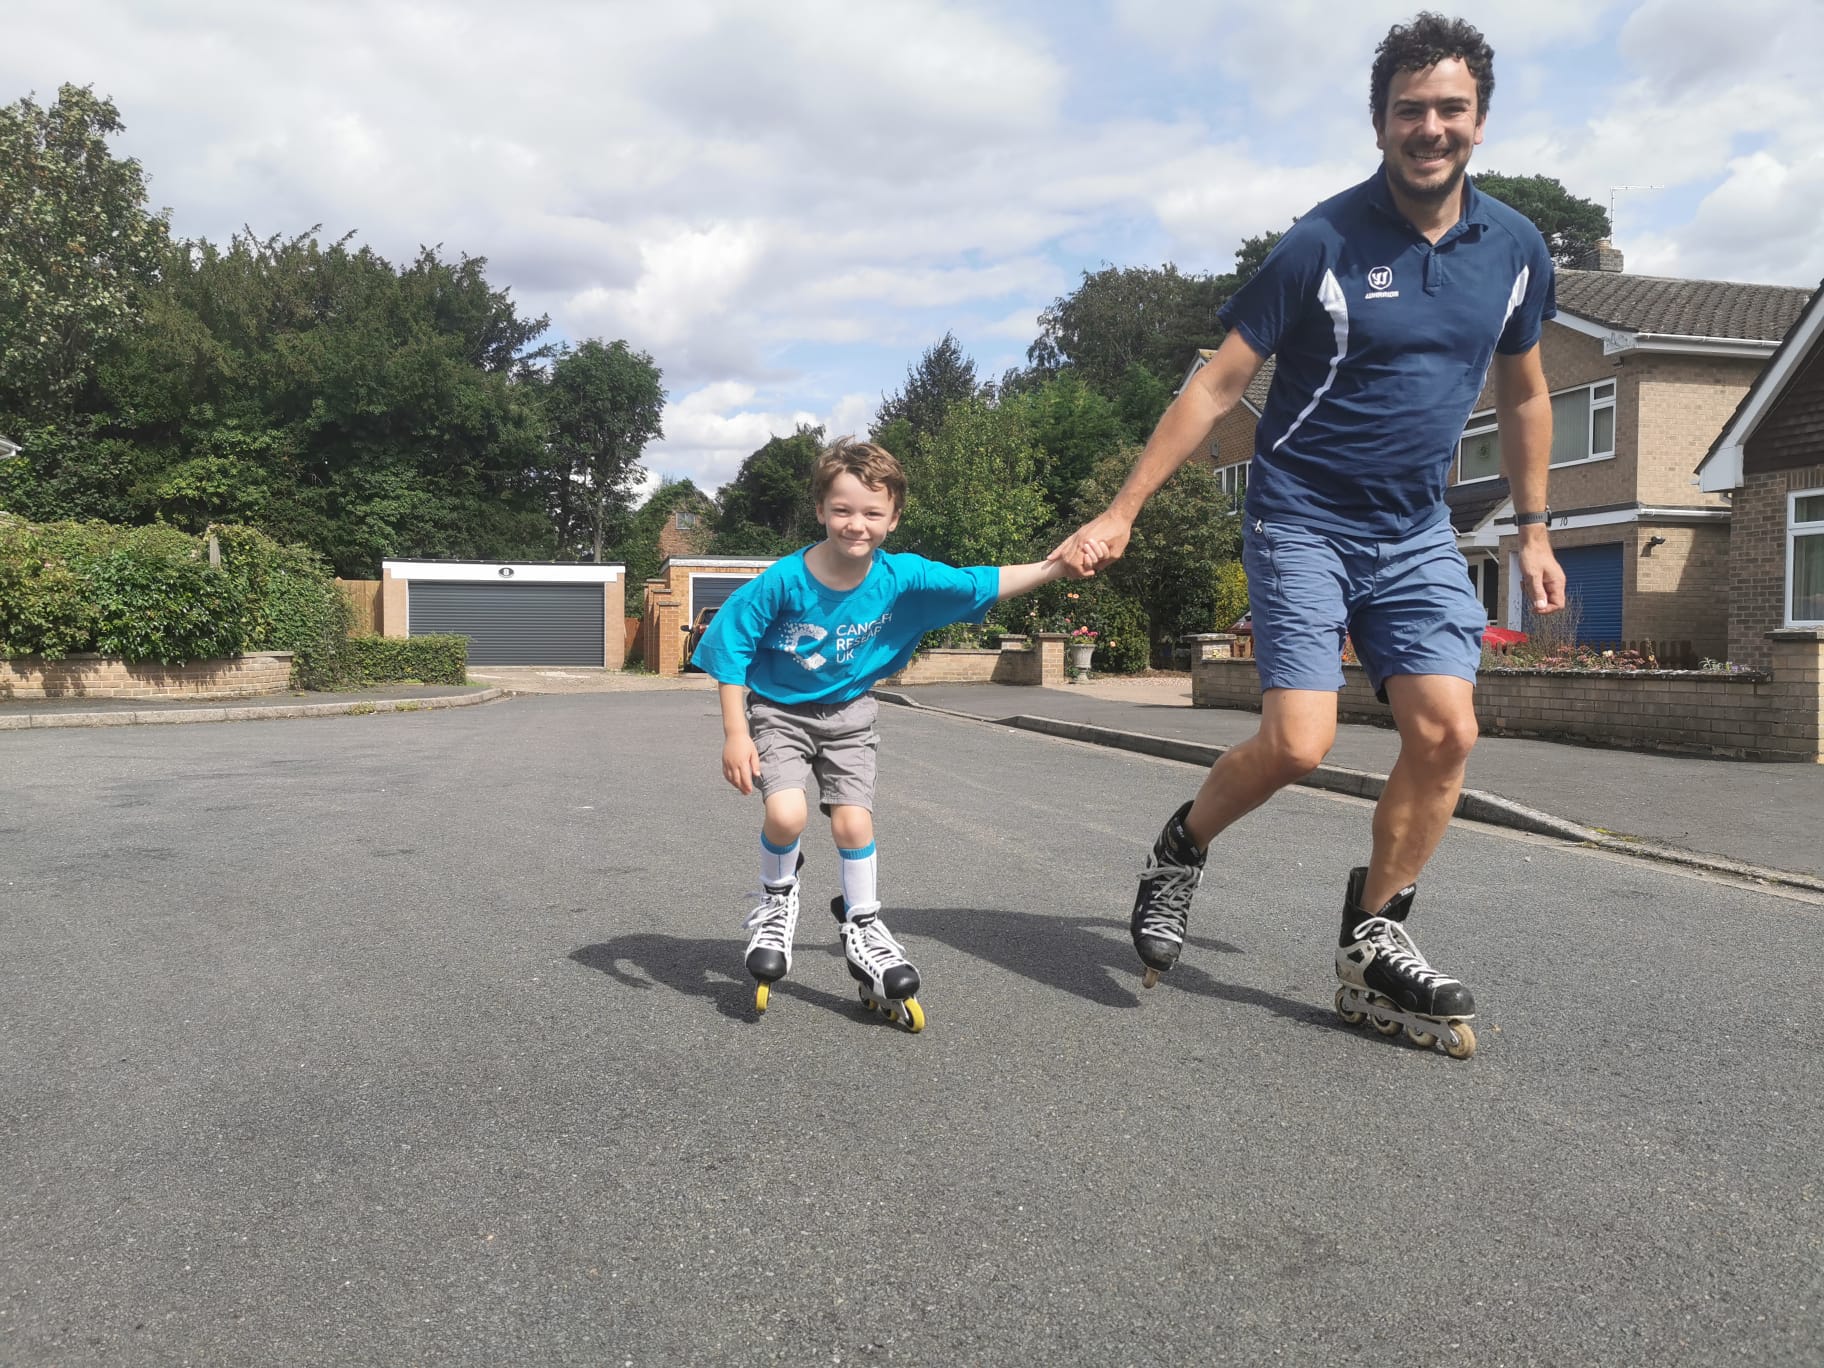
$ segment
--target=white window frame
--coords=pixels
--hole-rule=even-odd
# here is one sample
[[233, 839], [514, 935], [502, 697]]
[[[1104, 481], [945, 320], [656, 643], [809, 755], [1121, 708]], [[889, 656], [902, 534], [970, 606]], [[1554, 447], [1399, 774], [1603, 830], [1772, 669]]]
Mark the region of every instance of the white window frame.
[[[1610, 448], [1601, 452], [1594, 451], [1594, 433], [1598, 411], [1617, 412], [1617, 383], [1612, 379], [1564, 388], [1549, 395], [1551, 399], [1586, 390], [1590, 392], [1583, 448], [1592, 454], [1549, 466], [1554, 471], [1615, 459], [1616, 418], [1610, 419]], [[1492, 409], [1471, 415], [1459, 439], [1453, 462], [1456, 486], [1481, 483], [1502, 477], [1502, 472], [1467, 480], [1461, 478], [1462, 443], [1466, 438], [1482, 436], [1498, 428], [1497, 411]]]
[[1245, 493], [1247, 481], [1247, 472], [1251, 464], [1251, 459], [1218, 467], [1216, 473], [1219, 490], [1233, 497], [1239, 497]]
[[1503, 473], [1498, 462], [1496, 471], [1491, 475], [1462, 479], [1462, 446], [1464, 441], [1473, 437], [1480, 437], [1499, 430], [1495, 411], [1491, 410], [1480, 416], [1472, 415], [1459, 439], [1453, 462], [1456, 477], [1455, 484], [1459, 486], [1487, 482], [1501, 478]]
[[1813, 627], [1824, 626], [1824, 618], [1812, 619], [1798, 619], [1793, 617], [1793, 574], [1795, 562], [1795, 543], [1801, 537], [1824, 537], [1824, 520], [1816, 520], [1799, 523], [1795, 521], [1798, 501], [1804, 498], [1824, 497], [1824, 488], [1792, 491], [1788, 492], [1785, 522], [1786, 533], [1784, 589], [1782, 601], [1782, 617], [1784, 625], [1790, 627]]

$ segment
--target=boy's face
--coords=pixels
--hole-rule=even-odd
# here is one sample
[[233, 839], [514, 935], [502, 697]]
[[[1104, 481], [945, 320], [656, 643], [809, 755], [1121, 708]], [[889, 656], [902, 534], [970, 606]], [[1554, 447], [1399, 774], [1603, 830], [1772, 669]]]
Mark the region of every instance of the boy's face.
[[864, 559], [872, 555], [898, 523], [899, 516], [886, 489], [869, 487], [851, 472], [843, 471], [833, 480], [817, 510], [818, 521], [825, 529], [832, 548], [844, 558]]

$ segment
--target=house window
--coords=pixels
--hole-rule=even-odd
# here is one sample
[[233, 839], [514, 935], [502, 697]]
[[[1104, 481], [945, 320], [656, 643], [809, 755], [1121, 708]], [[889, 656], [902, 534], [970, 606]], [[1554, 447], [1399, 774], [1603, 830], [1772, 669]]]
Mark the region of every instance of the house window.
[[[1553, 467], [1613, 458], [1615, 435], [1616, 384], [1612, 380], [1570, 389], [1551, 396], [1553, 433], [1550, 462]], [[1499, 441], [1495, 413], [1472, 415], [1459, 442], [1455, 483], [1461, 484], [1496, 478], [1501, 473]]]
[[1611, 458], [1614, 454], [1616, 382], [1608, 381], [1552, 395], [1553, 436], [1550, 464], [1558, 466]]
[[1787, 626], [1824, 626], [1824, 489], [1796, 492], [1789, 496], [1787, 527]]
[[1478, 419], [1472, 419], [1459, 444], [1457, 477], [1456, 483], [1460, 484], [1496, 478], [1500, 475], [1500, 456], [1498, 434], [1495, 418], [1491, 415]]
[[1488, 620], [1491, 624], [1499, 622], [1502, 608], [1499, 562], [1491, 556], [1468, 562], [1469, 577], [1481, 600]]
[[1244, 495], [1247, 487], [1249, 463], [1246, 461], [1219, 468], [1216, 472], [1219, 488], [1225, 493], [1236, 499]]
[[675, 516], [675, 525], [678, 530], [692, 530], [698, 526], [698, 515], [694, 512], [678, 511]]

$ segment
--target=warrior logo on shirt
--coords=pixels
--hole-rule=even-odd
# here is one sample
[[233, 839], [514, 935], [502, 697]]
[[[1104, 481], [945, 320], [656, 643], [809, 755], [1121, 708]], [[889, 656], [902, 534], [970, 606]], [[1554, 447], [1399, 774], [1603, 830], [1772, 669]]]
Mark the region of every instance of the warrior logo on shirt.
[[805, 669], [813, 671], [821, 669], [827, 662], [824, 656], [815, 652], [802, 654], [803, 647], [823, 641], [828, 634], [826, 629], [814, 623], [798, 622], [789, 622], [782, 625], [772, 643], [773, 648], [784, 651]]
[[1389, 289], [1393, 279], [1392, 267], [1381, 266], [1370, 269], [1366, 277], [1371, 290], [1364, 297], [1368, 299], [1391, 298], [1399, 298], [1399, 291]]

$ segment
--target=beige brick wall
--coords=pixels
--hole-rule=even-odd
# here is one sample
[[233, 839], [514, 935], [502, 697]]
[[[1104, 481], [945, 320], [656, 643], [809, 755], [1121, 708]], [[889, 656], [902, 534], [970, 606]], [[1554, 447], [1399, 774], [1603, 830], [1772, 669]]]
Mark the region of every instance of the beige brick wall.
[[1722, 495], [1703, 493], [1692, 480], [1694, 471], [1765, 365], [1762, 360], [1652, 355], [1628, 359], [1627, 369], [1638, 374], [1641, 459], [1637, 498], [1650, 505], [1727, 507]]
[[1736, 495], [1730, 527], [1728, 660], [1753, 669], [1766, 668], [1772, 661], [1772, 648], [1766, 636], [1785, 622], [1787, 497], [1793, 491], [1824, 488], [1823, 465], [1746, 475]]
[[0, 699], [31, 699], [71, 697], [134, 699], [228, 699], [278, 693], [290, 687], [291, 652], [262, 652], [172, 666], [149, 663], [130, 664], [119, 659], [92, 654], [75, 654], [52, 662], [29, 656], [0, 661]]
[[879, 682], [888, 687], [946, 683], [991, 683], [1026, 686], [1055, 686], [1065, 681], [1063, 635], [1039, 634], [1035, 645], [1018, 636], [1004, 637], [1000, 650], [944, 648], [920, 651], [904, 670]]
[[[1484, 734], [1528, 736], [1644, 750], [1664, 749], [1758, 759], [1816, 761], [1824, 758], [1824, 642], [1818, 633], [1794, 632], [1772, 643], [1775, 667], [1772, 676], [1735, 677], [1719, 674], [1664, 674], [1642, 675], [1483, 673], [1476, 691], [1476, 717]], [[1202, 658], [1192, 665], [1193, 707], [1260, 708], [1258, 677], [1253, 662]], [[1347, 721], [1387, 722], [1391, 711], [1371, 698], [1361, 667], [1345, 666], [1346, 684], [1339, 698], [1339, 714]]]

